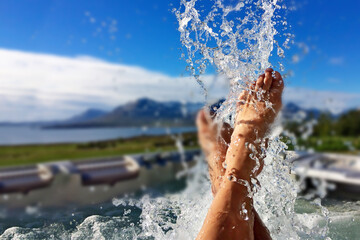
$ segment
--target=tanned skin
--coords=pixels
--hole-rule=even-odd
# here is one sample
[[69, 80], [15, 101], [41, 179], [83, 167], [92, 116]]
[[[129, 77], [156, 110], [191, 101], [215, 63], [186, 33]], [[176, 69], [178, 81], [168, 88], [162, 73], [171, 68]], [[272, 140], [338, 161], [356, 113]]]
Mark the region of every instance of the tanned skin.
[[[240, 184], [228, 179], [235, 179], [250, 183], [251, 178], [256, 178], [263, 168], [263, 156], [258, 156], [261, 166], [257, 166], [255, 161], [248, 156], [253, 152], [244, 143], [252, 143], [256, 149], [260, 149], [260, 140], [264, 139], [269, 127], [276, 117], [282, 106], [281, 98], [284, 86], [284, 83], [280, 73], [276, 72], [269, 68], [251, 86], [249, 91], [244, 91], [239, 97], [239, 101], [234, 129], [225, 124], [221, 128], [212, 121], [213, 116], [204, 110], [200, 111], [198, 115], [197, 120], [199, 142], [206, 156], [208, 162], [210, 178], [212, 185], [212, 190], [214, 198], [197, 239], [202, 239], [206, 240], [215, 239], [224, 239], [228, 240], [235, 239], [247, 239], [266, 240], [271, 239], [270, 233], [253, 207], [252, 198], [249, 197], [249, 190], [246, 184]], [[264, 100], [268, 100], [272, 105], [272, 109], [267, 107]], [[263, 97], [259, 99], [256, 94], [260, 91]], [[227, 164], [226, 169], [222, 166], [225, 160]], [[257, 167], [256, 171], [253, 170]]]

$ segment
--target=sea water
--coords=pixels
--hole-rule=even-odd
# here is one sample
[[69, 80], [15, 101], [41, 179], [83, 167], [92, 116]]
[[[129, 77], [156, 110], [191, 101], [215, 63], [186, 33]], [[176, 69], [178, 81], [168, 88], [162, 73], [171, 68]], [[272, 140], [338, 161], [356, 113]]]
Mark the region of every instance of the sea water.
[[66, 143], [81, 143], [93, 141], [102, 141], [123, 138], [128, 138], [140, 136], [152, 136], [168, 134], [168, 133], [175, 134], [197, 131], [195, 127], [173, 127], [169, 128], [165, 127], [119, 127], [97, 128], [69, 129], [44, 129], [35, 127], [21, 126], [0, 126], [0, 136], [1, 134], [0, 144], [5, 146], [16, 145], [43, 144]]
[[[202, 156], [196, 158], [196, 165], [181, 175], [185, 185], [176, 190], [166, 191], [155, 189], [149, 189], [139, 195], [116, 198], [110, 203], [93, 206], [88, 209], [80, 209], [76, 208], [47, 213], [40, 209], [28, 207], [21, 219], [8, 217], [8, 213], [2, 211], [2, 239], [194, 239], [199, 231], [212, 200], [212, 195], [206, 165]], [[211, 1], [181, 0], [180, 8], [174, 10], [179, 21], [179, 29], [184, 47], [184, 57], [189, 65], [189, 69], [201, 86], [206, 98], [207, 86], [201, 81], [201, 76], [209, 66], [214, 66], [217, 71], [228, 79], [230, 84], [230, 91], [226, 101], [219, 110], [219, 120], [233, 124], [237, 97], [241, 91], [248, 89], [248, 84], [268, 67], [282, 67], [281, 63], [271, 64], [271, 58], [276, 61], [284, 56], [284, 52], [292, 38], [285, 30], [287, 23], [280, 13], [287, 7], [277, 0]], [[265, 168], [259, 178], [261, 186], [254, 195], [255, 208], [269, 229], [274, 239], [355, 239], [360, 234], [357, 226], [360, 222], [360, 203], [324, 202], [320, 199], [304, 200], [297, 195], [299, 185], [289, 176], [289, 160], [281, 155], [286, 149], [286, 145], [280, 141], [278, 136], [282, 129], [279, 125], [274, 127], [269, 146], [266, 150]], [[166, 185], [171, 186], [177, 183], [171, 182]]]

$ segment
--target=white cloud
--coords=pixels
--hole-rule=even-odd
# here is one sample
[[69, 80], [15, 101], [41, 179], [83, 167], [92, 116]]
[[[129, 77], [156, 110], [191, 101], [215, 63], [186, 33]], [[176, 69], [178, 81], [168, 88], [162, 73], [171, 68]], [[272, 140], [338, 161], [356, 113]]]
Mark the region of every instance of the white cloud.
[[299, 105], [304, 108], [316, 108], [329, 111], [333, 113], [337, 114], [347, 109], [352, 108], [358, 108], [360, 105], [360, 94], [351, 94], [342, 92], [328, 91], [318, 91], [302, 88], [295, 88], [287, 87], [284, 94], [284, 98], [285, 102], [293, 102]]
[[[143, 97], [147, 97], [161, 101], [175, 100], [193, 102], [204, 102], [204, 97], [199, 86], [194, 79], [187, 77], [172, 77], [158, 72], [150, 71], [140, 67], [109, 63], [95, 58], [84, 56], [73, 58], [56, 56], [47, 54], [29, 53], [19, 51], [0, 49], [0, 121], [18, 121], [41, 120], [63, 119], [90, 108], [111, 109], [126, 102]], [[341, 111], [349, 107], [353, 107], [360, 104], [360, 96], [355, 94], [313, 91], [306, 89], [297, 89], [288, 87], [285, 93], [285, 101], [297, 102], [304, 107], [313, 107], [330, 109], [334, 112]], [[224, 79], [204, 75], [203, 80], [207, 86], [212, 86], [210, 90], [210, 99], [219, 98], [226, 95], [227, 89]]]
[[344, 62], [344, 58], [342, 57], [332, 57], [329, 59], [329, 63], [332, 65], [342, 65]]
[[[173, 77], [160, 73], [146, 70], [140, 67], [109, 63], [95, 58], [83, 56], [74, 58], [64, 57], [46, 54], [29, 53], [4, 49], [0, 49], [0, 121], [8, 120], [19, 121], [45, 119], [43, 120], [65, 118], [91, 107], [110, 109], [128, 101], [143, 97], [147, 97], [162, 101], [169, 100], [191, 101], [196, 102], [205, 100], [197, 83], [191, 77]], [[205, 75], [204, 79], [209, 85], [214, 77]], [[215, 94], [219, 98], [225, 91]]]

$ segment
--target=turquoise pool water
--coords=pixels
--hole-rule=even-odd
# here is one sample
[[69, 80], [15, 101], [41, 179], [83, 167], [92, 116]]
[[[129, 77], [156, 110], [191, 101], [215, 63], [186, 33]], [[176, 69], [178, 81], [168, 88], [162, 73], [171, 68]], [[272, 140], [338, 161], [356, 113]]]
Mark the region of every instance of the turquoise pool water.
[[[171, 181], [166, 184], [138, 192], [128, 196], [118, 197], [109, 202], [85, 207], [73, 206], [67, 206], [60, 209], [46, 209], [31, 207], [25, 209], [11, 210], [0, 209], [0, 225], [1, 239], [186, 239], [195, 236], [206, 212], [206, 206], [202, 205], [204, 201], [210, 202], [212, 197], [208, 187], [208, 182], [202, 182], [203, 188], [194, 196], [187, 195], [193, 186], [189, 186], [185, 178]], [[360, 201], [342, 201], [334, 199], [324, 199], [323, 204], [329, 211], [329, 231], [328, 236], [332, 239], [343, 239], [356, 240], [360, 234]], [[295, 209], [299, 217], [304, 219], [309, 228], [309, 233], [304, 231], [300, 239], [313, 239], [309, 235], [313, 226], [321, 223], [318, 219], [319, 209], [309, 201], [299, 198], [296, 203]], [[185, 215], [191, 216], [192, 222], [181, 218]]]

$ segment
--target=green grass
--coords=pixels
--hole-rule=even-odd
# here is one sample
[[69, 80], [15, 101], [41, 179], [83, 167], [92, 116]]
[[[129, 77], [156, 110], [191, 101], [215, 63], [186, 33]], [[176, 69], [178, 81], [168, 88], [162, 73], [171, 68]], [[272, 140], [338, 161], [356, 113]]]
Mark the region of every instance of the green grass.
[[[300, 139], [297, 140], [297, 145], [299, 146], [303, 146], [307, 149], [313, 149], [318, 152], [323, 152], [354, 153], [358, 153], [360, 149], [360, 137], [353, 137], [333, 136], [328, 136], [324, 137], [310, 137], [306, 140]], [[288, 144], [290, 150], [294, 149], [294, 147], [290, 144]]]
[[[75, 160], [88, 158], [105, 157], [136, 153], [150, 152], [175, 150], [175, 141], [169, 136], [143, 136], [126, 139], [122, 139], [76, 144], [57, 144], [35, 145], [5, 146], [0, 146], [0, 167], [9, 166], [26, 165], [52, 161], [65, 160]], [[187, 133], [182, 135], [183, 139], [183, 143], [186, 148], [193, 148], [197, 147], [197, 139], [195, 133]]]
[[[0, 146], [0, 167], [9, 166], [26, 165], [52, 161], [69, 160], [75, 160], [91, 158], [117, 156], [117, 155], [163, 151], [169, 151], [176, 150], [175, 141], [169, 136], [143, 136], [126, 139], [122, 139], [94, 142], [75, 144], [58, 144], [36, 145], [6, 146]], [[358, 153], [360, 148], [360, 137], [344, 137], [333, 136], [329, 137], [311, 137], [305, 141], [299, 139], [298, 144], [319, 152], [331, 152], [354, 153]], [[198, 148], [196, 133], [187, 133], [182, 135], [185, 148]], [[356, 150], [351, 152], [345, 142], [351, 142]], [[293, 150], [293, 146], [288, 143], [289, 150]], [[286, 138], [282, 139], [286, 142]]]

